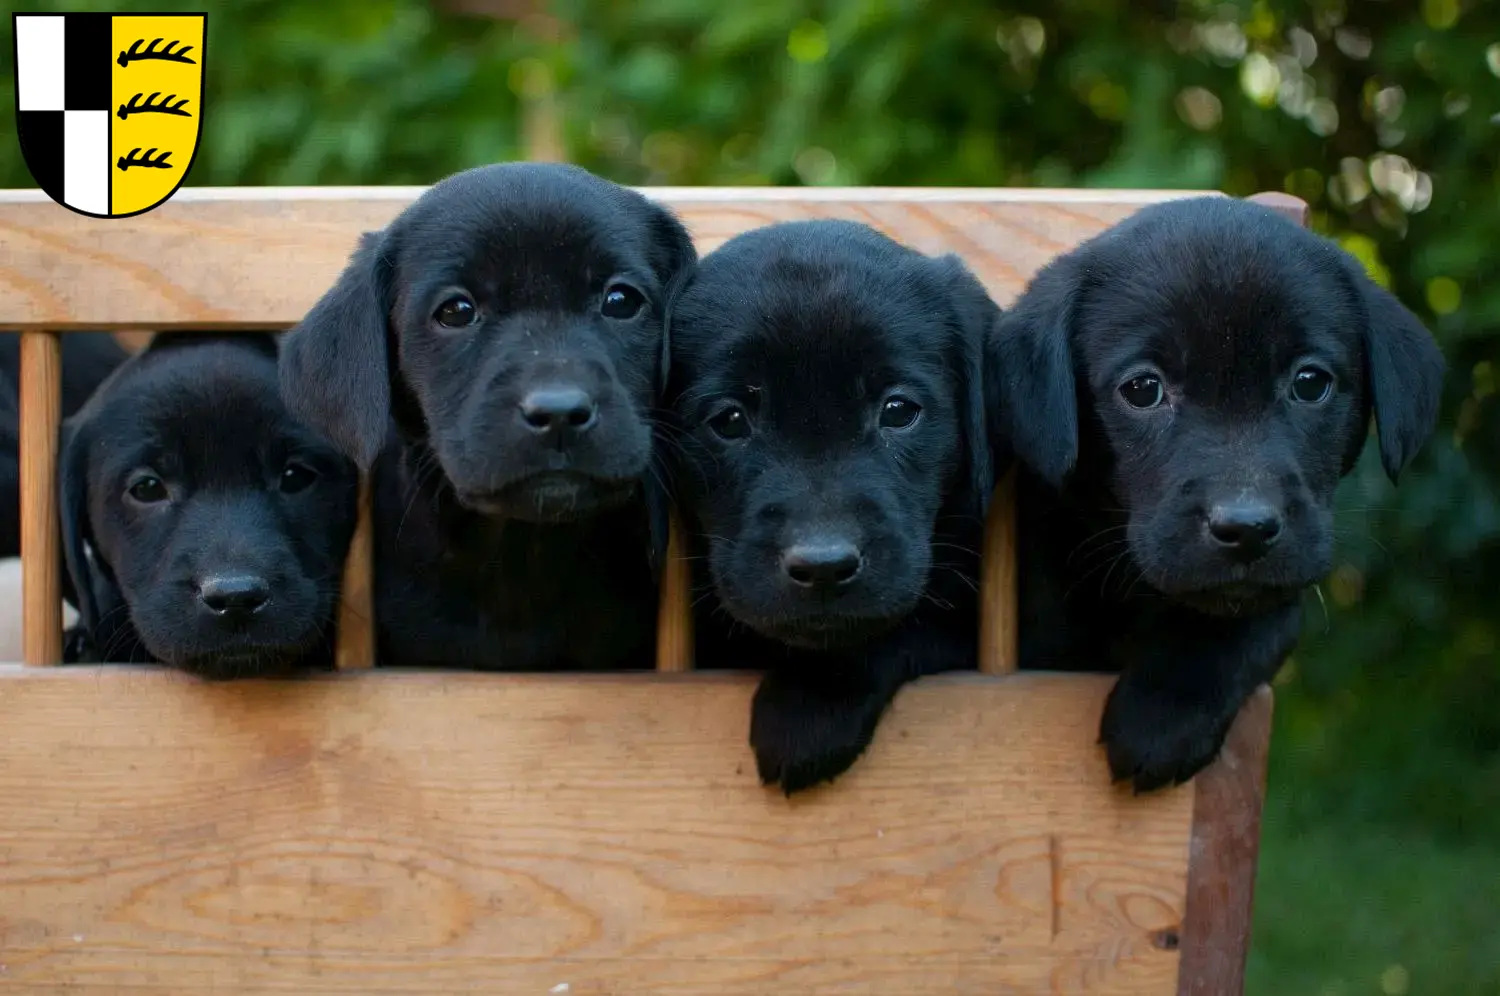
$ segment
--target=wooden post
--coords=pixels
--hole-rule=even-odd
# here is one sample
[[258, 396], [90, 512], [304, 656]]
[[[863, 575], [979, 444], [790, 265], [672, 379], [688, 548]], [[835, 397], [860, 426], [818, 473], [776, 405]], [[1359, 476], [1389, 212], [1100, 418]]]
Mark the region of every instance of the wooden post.
[[1269, 191], [1248, 196], [1246, 200], [1269, 208], [1304, 227], [1308, 224], [1310, 210], [1307, 203], [1293, 195], [1277, 191]]
[[59, 526], [57, 472], [61, 409], [61, 344], [57, 332], [30, 331], [20, 334], [20, 394], [19, 401], [20, 497], [23, 598], [23, 662], [29, 666], [46, 666], [62, 663], [61, 567], [62, 561]]
[[1179, 946], [1181, 952], [1177, 996], [1224, 996], [1243, 993], [1253, 913], [1253, 902], [1274, 698], [1269, 687], [1263, 687], [1244, 705], [1215, 763], [1194, 777], [1194, 809], [1189, 847], [1191, 856], [1186, 885], [1184, 918], [1181, 930], [1162, 937], [1162, 943]]

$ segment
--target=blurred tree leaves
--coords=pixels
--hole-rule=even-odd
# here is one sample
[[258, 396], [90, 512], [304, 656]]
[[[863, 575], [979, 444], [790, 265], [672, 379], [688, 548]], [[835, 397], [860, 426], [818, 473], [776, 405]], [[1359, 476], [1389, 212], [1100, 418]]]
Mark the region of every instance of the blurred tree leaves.
[[[244, 0], [207, 6], [198, 0], [149, 0], [123, 3], [104, 0], [19, 0], [11, 5], [16, 12], [110, 11], [141, 12], [209, 11], [205, 82], [209, 110], [189, 185], [417, 184], [470, 164], [519, 157], [518, 101], [508, 84], [509, 65], [517, 53], [508, 24], [438, 16], [429, 4], [412, 0], [319, 0], [318, 4], [271, 0]], [[32, 187], [13, 138], [0, 145], [0, 184]], [[14, 71], [7, 65], [0, 78], [7, 106], [13, 106]]]

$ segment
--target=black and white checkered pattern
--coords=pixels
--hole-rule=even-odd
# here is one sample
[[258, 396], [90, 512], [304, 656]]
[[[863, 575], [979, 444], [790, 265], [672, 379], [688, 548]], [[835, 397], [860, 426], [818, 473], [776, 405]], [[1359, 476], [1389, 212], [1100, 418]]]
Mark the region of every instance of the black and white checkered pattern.
[[37, 183], [53, 198], [77, 210], [96, 215], [110, 214], [112, 101], [111, 78], [112, 56], [111, 15], [104, 13], [71, 13], [51, 15], [17, 14], [14, 18], [18, 134], [28, 167]]

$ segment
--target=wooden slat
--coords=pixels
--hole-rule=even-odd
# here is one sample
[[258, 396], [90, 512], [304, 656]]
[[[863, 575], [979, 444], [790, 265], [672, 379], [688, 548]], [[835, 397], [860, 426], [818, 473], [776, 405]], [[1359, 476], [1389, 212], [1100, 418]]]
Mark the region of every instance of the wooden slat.
[[59, 535], [57, 469], [61, 415], [62, 360], [60, 338], [45, 331], [23, 332], [20, 341], [19, 437], [20, 457], [20, 499], [23, 588], [23, 659], [27, 665], [44, 666], [62, 662], [61, 544]]
[[359, 484], [356, 528], [351, 540], [342, 577], [334, 663], [338, 670], [352, 670], [372, 667], [375, 663], [376, 641], [373, 574], [374, 558], [374, 541], [372, 493], [368, 477], [362, 474]]
[[39, 994], [68, 986], [108, 993], [549, 993], [593, 994], [1042, 993], [1173, 994], [1180, 954], [1160, 939], [1181, 927], [1195, 795], [1190, 787], [1138, 798], [1110, 787], [1094, 736], [1108, 679], [1090, 675], [943, 676], [904, 689], [866, 757], [838, 784], [789, 800], [756, 784], [745, 737], [752, 678], [737, 675], [515, 676], [378, 672], [293, 683], [209, 684], [139, 669], [0, 669], [0, 989]]
[[[186, 188], [160, 208], [139, 216], [102, 223], [62, 210], [38, 191], [0, 191], [0, 328], [133, 328], [254, 326], [280, 328], [294, 324], [337, 277], [360, 233], [385, 226], [422, 188]], [[811, 217], [837, 217], [865, 221], [924, 252], [959, 252], [1002, 304], [1009, 302], [1042, 263], [1148, 203], [1195, 192], [884, 188], [642, 188], [644, 192], [679, 211], [705, 254], [738, 232], [772, 222]]]
[[671, 516], [669, 540], [660, 586], [656, 647], [656, 671], [678, 673], [690, 671], [694, 665], [691, 578], [691, 566], [684, 532], [679, 516]]
[[986, 674], [1007, 674], [1017, 670], [1019, 663], [1018, 559], [1016, 553], [1015, 471], [1011, 469], [1001, 480], [992, 498], [985, 527], [980, 586], [981, 612], [978, 669]]

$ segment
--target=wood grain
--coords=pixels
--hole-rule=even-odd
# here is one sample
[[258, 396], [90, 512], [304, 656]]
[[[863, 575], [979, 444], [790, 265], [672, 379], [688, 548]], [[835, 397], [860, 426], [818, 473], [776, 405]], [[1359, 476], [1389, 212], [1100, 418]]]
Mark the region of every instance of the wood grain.
[[357, 502], [357, 522], [345, 563], [342, 577], [334, 664], [340, 671], [373, 667], [377, 646], [375, 624], [373, 573], [374, 554], [372, 493], [367, 475], [361, 474]]
[[62, 663], [61, 551], [58, 514], [57, 467], [61, 418], [62, 359], [59, 337], [41, 330], [22, 333], [20, 341], [19, 437], [20, 461], [19, 469], [23, 590], [23, 659], [27, 665], [42, 666]]
[[745, 738], [752, 677], [736, 675], [536, 676], [376, 672], [300, 682], [212, 685], [148, 669], [0, 669], [0, 985], [6, 992], [297, 993], [545, 993], [563, 983], [575, 994], [1055, 993], [1172, 994], [1180, 956], [1154, 940], [1182, 920], [1193, 793], [1189, 787], [1138, 799], [1109, 785], [1093, 734], [1108, 679], [1092, 675], [942, 676], [903, 690], [867, 756], [841, 782], [790, 801], [757, 785]]
[[[157, 210], [104, 224], [60, 209], [38, 191], [0, 191], [0, 327], [146, 329], [180, 326], [212, 328], [240, 325], [280, 328], [296, 323], [341, 271], [360, 233], [385, 226], [422, 188], [185, 188]], [[738, 232], [776, 221], [813, 217], [836, 217], [865, 221], [924, 252], [961, 254], [1001, 304], [1008, 303], [1046, 260], [1151, 202], [1196, 193], [1179, 191], [1082, 191], [928, 188], [642, 188], [644, 192], [678, 210], [705, 254]]]

